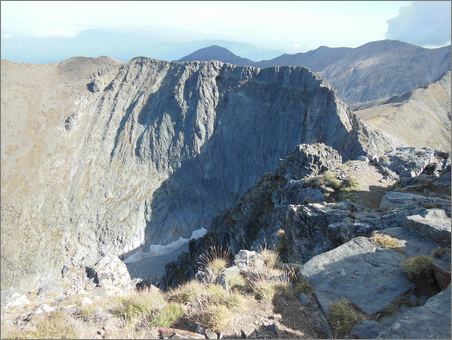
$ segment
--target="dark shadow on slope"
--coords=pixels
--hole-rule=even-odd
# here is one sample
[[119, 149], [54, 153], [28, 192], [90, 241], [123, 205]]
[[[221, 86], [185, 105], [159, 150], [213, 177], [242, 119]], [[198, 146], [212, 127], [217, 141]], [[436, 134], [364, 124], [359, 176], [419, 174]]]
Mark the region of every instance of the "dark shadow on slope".
[[[275, 169], [280, 159], [284, 157], [300, 143], [311, 143], [322, 142], [337, 148], [346, 160], [354, 150], [353, 136], [347, 133], [337, 114], [333, 95], [328, 89], [318, 87], [311, 88], [310, 75], [302, 76], [288, 68], [281, 68], [279, 73], [269, 69], [262, 70], [250, 80], [246, 80], [245, 68], [228, 68], [217, 81], [220, 95], [218, 104], [215, 109], [216, 114], [214, 132], [203, 144], [198, 155], [186, 158], [172, 174], [153, 194], [152, 217], [148, 224], [146, 232], [146, 243], [167, 242], [179, 236], [188, 237], [192, 230], [202, 227], [208, 227], [212, 218], [231, 205], [265, 173]], [[196, 120], [191, 126], [194, 135], [202, 122]], [[192, 134], [185, 133], [187, 142], [197, 138]], [[190, 109], [186, 115], [196, 115], [195, 109]], [[250, 100], [257, 97], [260, 101]], [[319, 103], [311, 98], [318, 98]], [[238, 77], [241, 83], [237, 86]], [[280, 83], [288, 84], [281, 87]]]

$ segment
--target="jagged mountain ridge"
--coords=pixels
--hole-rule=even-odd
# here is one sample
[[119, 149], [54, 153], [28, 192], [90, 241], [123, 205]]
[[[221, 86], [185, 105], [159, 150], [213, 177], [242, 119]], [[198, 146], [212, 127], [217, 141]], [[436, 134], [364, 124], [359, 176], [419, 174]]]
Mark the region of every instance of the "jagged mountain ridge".
[[[168, 242], [180, 236], [186, 236], [201, 225], [208, 225], [211, 218], [231, 204], [264, 173], [274, 168], [278, 161], [300, 142], [314, 143], [320, 141], [337, 149], [344, 158], [356, 157], [389, 146], [382, 138], [360, 122], [321, 80], [306, 69], [298, 67], [279, 67], [262, 69], [212, 62], [172, 63], [139, 57], [124, 65], [102, 66], [90, 76], [82, 72], [75, 73], [81, 86], [75, 90], [67, 86], [69, 78], [64, 70], [76, 70], [85, 67], [76, 59], [54, 66], [43, 65], [31, 67], [2, 62], [2, 98], [11, 98], [2, 102], [2, 119], [12, 119], [15, 113], [25, 108], [22, 120], [29, 125], [41, 124], [41, 132], [31, 129], [27, 135], [34, 149], [18, 149], [19, 139], [2, 148], [2, 191], [2, 283], [6, 287], [10, 285], [32, 285], [38, 280], [58, 276], [63, 266], [92, 264], [105, 254], [119, 255], [140, 246], [146, 237], [147, 243]], [[40, 86], [40, 99], [49, 100], [39, 104], [41, 116], [36, 115], [36, 105], [30, 105], [25, 94], [31, 86]], [[15, 172], [11, 154], [19, 160], [34, 159], [23, 172]], [[21, 70], [27, 77], [14, 78], [7, 70], [13, 67]], [[62, 72], [58, 78], [49, 77], [47, 71], [56, 67]], [[12, 126], [11, 134], [22, 125], [20, 120]], [[17, 101], [17, 91], [23, 91], [23, 102]], [[22, 181], [23, 185], [19, 191], [13, 185]], [[36, 139], [44, 131], [45, 139]], [[42, 86], [42, 79], [48, 79], [46, 86]], [[74, 92], [79, 97], [74, 106]], [[28, 183], [38, 183], [36, 189]], [[49, 112], [56, 116], [49, 120]], [[43, 97], [48, 92], [51, 98]]]
[[244, 58], [237, 56], [226, 48], [217, 45], [213, 45], [208, 47], [200, 49], [178, 60], [182, 62], [189, 62], [199, 60], [209, 61], [210, 60], [217, 60], [221, 61], [225, 63], [229, 63], [234, 64], [240, 66], [257, 66], [251, 59]]
[[[348, 104], [358, 107], [384, 101], [396, 95], [400, 95], [431, 83], [440, 78], [445, 72], [451, 68], [450, 59], [450, 46], [433, 49], [428, 49], [393, 40], [382, 40], [368, 43], [356, 48], [330, 48], [322, 46], [315, 50], [304, 53], [299, 53], [291, 55], [283, 55], [274, 59], [256, 62], [252, 61], [246, 65], [260, 67], [281, 66], [286, 65], [305, 66], [316, 72], [331, 83], [341, 98]], [[209, 60], [216, 59], [222, 61], [223, 55], [217, 53], [211, 54], [207, 53], [209, 48], [205, 48], [202, 53], [193, 52], [188, 59]], [[227, 59], [232, 60], [231, 52], [227, 51]], [[189, 60], [184, 57], [179, 60]], [[240, 62], [245, 63], [245, 59]]]

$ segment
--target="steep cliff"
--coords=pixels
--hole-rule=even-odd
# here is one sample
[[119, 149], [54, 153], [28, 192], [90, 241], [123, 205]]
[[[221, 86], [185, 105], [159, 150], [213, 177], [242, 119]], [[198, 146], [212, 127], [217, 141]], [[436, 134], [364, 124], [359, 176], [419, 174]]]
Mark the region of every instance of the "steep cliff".
[[[390, 146], [386, 140], [359, 121], [322, 81], [306, 69], [298, 67], [277, 67], [265, 69], [236, 66], [219, 62], [170, 63], [139, 57], [121, 66], [114, 62], [86, 68], [86, 61], [77, 59], [56, 65], [31, 66], [2, 62], [2, 122], [13, 122], [15, 113], [20, 112], [30, 128], [25, 132], [20, 122], [6, 124], [10, 135], [19, 134], [21, 138], [4, 144], [2, 133], [2, 285], [9, 286], [31, 285], [36, 280], [58, 275], [63, 266], [92, 264], [105, 254], [123, 255], [145, 243], [167, 243], [181, 236], [188, 238], [194, 229], [209, 225], [211, 218], [236, 201], [261, 175], [275, 167], [278, 161], [298, 144], [322, 142], [336, 149], [344, 159], [354, 158], [367, 153], [377, 153]], [[39, 106], [34, 105], [28, 93], [30, 88], [38, 89]], [[77, 78], [78, 88], [68, 86], [72, 81], [69, 75]], [[18, 69], [21, 75], [16, 77], [11, 69]], [[26, 87], [20, 84], [26, 78]]]

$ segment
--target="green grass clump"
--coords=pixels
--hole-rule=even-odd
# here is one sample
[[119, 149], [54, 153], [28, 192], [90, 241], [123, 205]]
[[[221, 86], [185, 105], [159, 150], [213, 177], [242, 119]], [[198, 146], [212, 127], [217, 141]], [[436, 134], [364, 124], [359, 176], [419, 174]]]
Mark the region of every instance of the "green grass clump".
[[407, 259], [402, 262], [402, 267], [403, 271], [408, 278], [409, 279], [414, 282], [418, 281], [421, 277], [428, 276], [432, 271], [432, 257], [424, 255], [414, 256]]
[[334, 172], [330, 171], [325, 171], [323, 174], [322, 178], [320, 179], [320, 183], [328, 187], [330, 187], [336, 190], [340, 189], [342, 185], [342, 183], [338, 178], [337, 180], [336, 175]]
[[345, 178], [342, 183], [341, 190], [351, 191], [354, 190], [358, 190], [360, 186], [360, 184], [358, 180], [354, 177], [350, 177], [352, 176]]
[[354, 325], [363, 320], [364, 320], [364, 315], [357, 311], [347, 299], [344, 298], [334, 302], [330, 307], [329, 314], [329, 321], [335, 332], [335, 336], [338, 338], [343, 338], [350, 332]]
[[243, 300], [243, 296], [236, 292], [228, 292], [220, 285], [213, 284], [208, 286], [207, 285], [206, 294], [206, 299], [209, 304], [218, 305], [224, 305], [229, 308], [239, 307]]
[[141, 291], [132, 293], [127, 296], [120, 299], [120, 305], [113, 310], [115, 315], [128, 321], [144, 318], [144, 319], [151, 320], [155, 316], [157, 311], [165, 305], [165, 301], [164, 297], [160, 291], [154, 290], [145, 290]]
[[182, 318], [185, 314], [185, 306], [181, 304], [175, 303], [169, 303], [156, 313], [150, 323], [151, 326], [170, 327]]
[[193, 280], [188, 282], [174, 290], [169, 293], [169, 300], [177, 302], [184, 304], [192, 303], [200, 299], [201, 296], [205, 295], [206, 286], [198, 281]]

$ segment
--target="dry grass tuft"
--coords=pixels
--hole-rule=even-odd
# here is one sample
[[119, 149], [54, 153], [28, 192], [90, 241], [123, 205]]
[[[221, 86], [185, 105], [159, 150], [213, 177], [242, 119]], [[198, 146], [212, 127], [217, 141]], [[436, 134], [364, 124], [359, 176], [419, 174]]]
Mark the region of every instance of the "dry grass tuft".
[[228, 308], [234, 308], [239, 307], [243, 301], [244, 297], [240, 293], [236, 292], [228, 292], [220, 285], [213, 284], [207, 286], [206, 291], [205, 299], [208, 304], [217, 305], [224, 305]]
[[170, 327], [178, 321], [185, 315], [186, 311], [185, 306], [181, 304], [177, 303], [170, 303], [165, 305], [162, 309], [157, 312], [152, 320], [151, 319], [149, 325], [156, 327], [156, 326], [163, 327]]
[[348, 300], [344, 298], [339, 300], [335, 302], [330, 306], [329, 315], [329, 319], [332, 326], [335, 332], [335, 336], [339, 338], [343, 338], [350, 332], [354, 325], [363, 320], [364, 320], [364, 315], [357, 311]]
[[403, 242], [398, 239], [388, 235], [376, 233], [372, 236], [372, 240], [379, 246], [384, 248], [395, 249], [400, 249], [398, 250], [405, 248], [405, 246]]
[[224, 249], [220, 247], [211, 247], [207, 252], [199, 256], [198, 264], [200, 271], [209, 271], [214, 274], [218, 275], [221, 270], [229, 266], [232, 260], [231, 252], [227, 249]]
[[216, 332], [220, 332], [224, 330], [231, 324], [233, 316], [233, 312], [227, 307], [223, 305], [209, 305], [199, 316], [200, 323]]
[[157, 290], [143, 290], [136, 292], [134, 292], [124, 297], [120, 298], [120, 305], [113, 309], [114, 314], [118, 317], [125, 319], [127, 321], [132, 321], [140, 319], [145, 319], [149, 321], [156, 315], [157, 311], [165, 305], [165, 300], [163, 294]]
[[206, 287], [205, 285], [197, 281], [193, 280], [169, 292], [169, 300], [177, 302], [184, 304], [193, 303], [198, 300], [204, 295], [205, 295]]
[[271, 269], [276, 268], [277, 265], [279, 261], [279, 257], [277, 252], [273, 250], [267, 249], [263, 249], [260, 253], [263, 258], [264, 262], [267, 267]]
[[287, 282], [278, 281], [260, 280], [257, 280], [249, 285], [254, 293], [254, 297], [258, 300], [263, 301], [272, 301], [277, 291], [281, 290], [286, 288], [288, 284]]
[[[48, 315], [42, 317], [38, 319], [34, 329], [26, 330], [21, 330], [15, 329], [7, 333], [5, 338], [20, 339], [70, 339], [79, 338], [80, 335], [73, 323], [63, 311], [55, 311]], [[6, 335], [3, 333], [2, 338]]]
[[228, 283], [230, 288], [232, 289], [245, 290], [247, 285], [247, 282], [245, 278], [239, 273], [234, 273], [228, 277]]
[[222, 258], [214, 258], [209, 262], [207, 263], [207, 267], [210, 271], [210, 272], [214, 274], [215, 276], [220, 274], [221, 271], [228, 266], [228, 262], [226, 259]]

